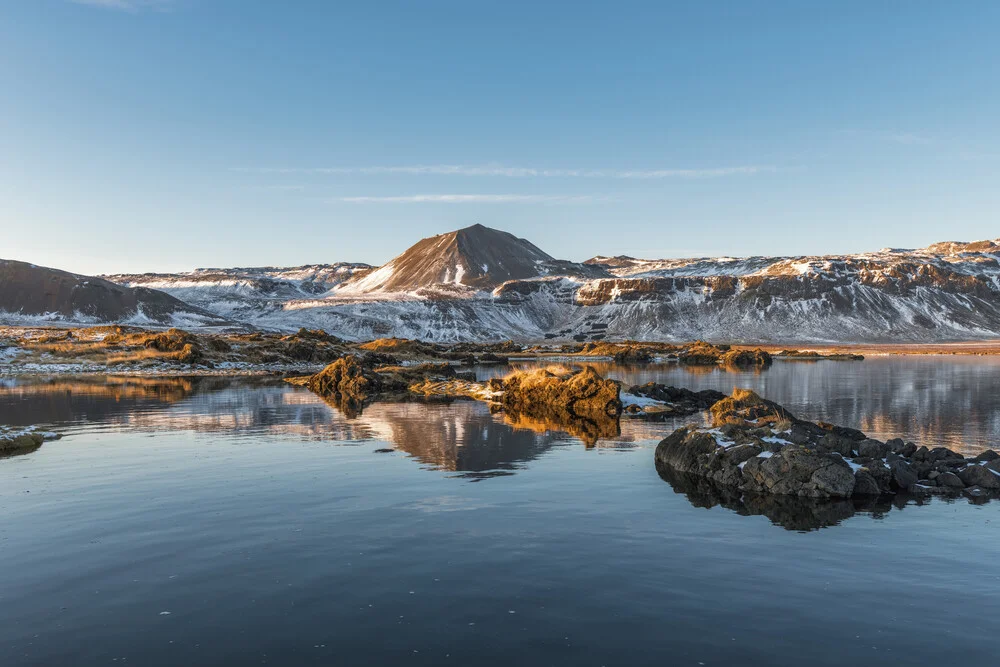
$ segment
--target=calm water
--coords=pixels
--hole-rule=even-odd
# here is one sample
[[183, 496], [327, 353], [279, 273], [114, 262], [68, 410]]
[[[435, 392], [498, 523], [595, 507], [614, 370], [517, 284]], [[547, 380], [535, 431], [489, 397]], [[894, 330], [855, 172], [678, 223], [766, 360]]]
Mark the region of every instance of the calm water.
[[[567, 434], [515, 428], [480, 404], [377, 404], [350, 419], [307, 392], [269, 380], [60, 379], [48, 381], [10, 380], [0, 387], [0, 424], [48, 424], [66, 435], [32, 453], [0, 461], [0, 665], [232, 665], [261, 664], [692, 665], [995, 664], [1000, 626], [1000, 504], [956, 501], [813, 504], [779, 500], [763, 505], [714, 496], [682, 479], [660, 479], [653, 466], [652, 449], [674, 425], [623, 421], [620, 435], [588, 447]], [[672, 366], [600, 369], [629, 382], [664, 381], [697, 389], [750, 386], [806, 417], [855, 426], [880, 437], [895, 435], [977, 451], [994, 443], [1000, 426], [1000, 367], [987, 358], [872, 359], [858, 364], [787, 362], [760, 374], [690, 373]]]

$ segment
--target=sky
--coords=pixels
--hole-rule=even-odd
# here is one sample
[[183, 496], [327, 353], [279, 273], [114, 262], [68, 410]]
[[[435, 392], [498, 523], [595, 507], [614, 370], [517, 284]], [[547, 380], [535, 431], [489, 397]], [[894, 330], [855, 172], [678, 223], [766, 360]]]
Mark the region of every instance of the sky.
[[598, 254], [646, 257], [844, 253], [1000, 236], [1000, 3], [982, 1], [701, 2], [417, 0], [0, 0], [0, 256], [87, 274], [358, 261], [380, 264], [423, 237], [478, 223], [523, 236], [554, 256], [579, 261]]

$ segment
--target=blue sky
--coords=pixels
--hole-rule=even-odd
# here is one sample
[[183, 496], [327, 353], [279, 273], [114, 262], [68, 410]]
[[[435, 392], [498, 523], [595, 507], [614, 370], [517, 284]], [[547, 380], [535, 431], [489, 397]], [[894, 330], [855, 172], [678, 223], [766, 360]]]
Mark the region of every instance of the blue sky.
[[219, 0], [6, 0], [0, 6], [0, 256], [88, 273], [347, 261], [383, 262], [419, 238], [479, 222], [527, 237], [551, 254], [580, 261], [598, 253], [661, 256], [833, 253], [1000, 236], [1000, 39], [1000, 2], [616, 2]]

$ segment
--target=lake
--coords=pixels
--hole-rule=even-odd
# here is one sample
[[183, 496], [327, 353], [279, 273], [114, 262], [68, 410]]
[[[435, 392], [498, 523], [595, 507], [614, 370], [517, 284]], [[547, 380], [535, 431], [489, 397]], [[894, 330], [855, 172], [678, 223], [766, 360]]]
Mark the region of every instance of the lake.
[[[306, 391], [271, 378], [6, 378], [0, 382], [0, 425], [44, 425], [65, 435], [28, 454], [0, 459], [0, 657], [1, 665], [351, 665], [692, 665], [995, 664], [1000, 627], [1000, 502], [897, 498], [865, 503], [775, 499], [762, 504], [715, 496], [680, 479], [660, 478], [652, 464], [655, 444], [675, 427], [701, 417], [658, 423], [622, 419], [619, 434], [590, 443], [540, 425], [510, 424], [481, 403], [377, 403], [350, 417]], [[1000, 364], [990, 357], [892, 357], [853, 362], [781, 361], [761, 373], [689, 370], [668, 363], [626, 368], [597, 362], [598, 371], [632, 384], [654, 380], [692, 389], [750, 387], [806, 418], [859, 428], [879, 439], [894, 437], [976, 453], [1000, 441]]]

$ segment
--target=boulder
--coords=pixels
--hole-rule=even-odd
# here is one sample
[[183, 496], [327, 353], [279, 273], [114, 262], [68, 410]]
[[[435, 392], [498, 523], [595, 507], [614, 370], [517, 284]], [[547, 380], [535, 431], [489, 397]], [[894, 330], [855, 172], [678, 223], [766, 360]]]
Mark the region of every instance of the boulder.
[[857, 444], [857, 451], [859, 456], [877, 459], [881, 459], [885, 458], [891, 449], [889, 445], [874, 439], [866, 439]]
[[901, 459], [897, 459], [888, 464], [892, 475], [892, 484], [896, 489], [905, 490], [909, 490], [918, 480], [918, 476], [913, 470], [909, 463]]
[[745, 491], [824, 498], [831, 497], [850, 497], [853, 493], [855, 481], [854, 473], [844, 459], [835, 454], [820, 454], [803, 447], [790, 445], [768, 458], [755, 457], [747, 461], [743, 469]]
[[853, 494], [857, 496], [876, 496], [881, 494], [881, 490], [878, 483], [868, 470], [862, 469], [855, 471], [855, 482]]
[[957, 475], [966, 486], [978, 486], [984, 489], [1000, 489], [1000, 475], [992, 470], [982, 465], [976, 464], [972, 464], [963, 469], [958, 471]]
[[1000, 454], [991, 449], [983, 452], [978, 455], [971, 460], [974, 462], [987, 462], [995, 460], [1000, 459]]
[[684, 428], [675, 431], [657, 445], [654, 456], [657, 465], [664, 465], [681, 472], [703, 474], [705, 471], [701, 463], [702, 458], [715, 452], [718, 447], [716, 440], [711, 434]]
[[942, 472], [935, 478], [939, 486], [955, 489], [960, 489], [965, 487], [965, 485], [960, 478], [956, 474], [949, 472]]

